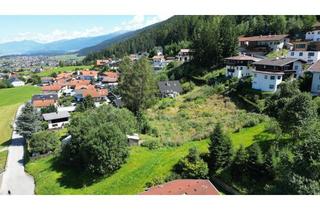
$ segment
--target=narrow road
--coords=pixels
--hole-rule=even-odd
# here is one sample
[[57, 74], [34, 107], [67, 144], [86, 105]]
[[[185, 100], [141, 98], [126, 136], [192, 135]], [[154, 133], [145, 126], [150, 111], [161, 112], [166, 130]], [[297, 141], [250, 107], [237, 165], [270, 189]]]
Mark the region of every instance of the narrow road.
[[24, 145], [25, 141], [23, 137], [16, 133], [15, 129], [16, 125], [15, 123], [18, 116], [20, 115], [23, 105], [18, 108], [17, 112], [13, 131], [11, 144], [8, 148], [9, 153], [8, 154], [6, 169], [4, 173], [2, 178], [2, 182], [0, 192], [0, 194], [8, 194], [8, 190], [10, 190], [12, 195], [33, 195], [35, 186], [33, 177], [24, 172]]

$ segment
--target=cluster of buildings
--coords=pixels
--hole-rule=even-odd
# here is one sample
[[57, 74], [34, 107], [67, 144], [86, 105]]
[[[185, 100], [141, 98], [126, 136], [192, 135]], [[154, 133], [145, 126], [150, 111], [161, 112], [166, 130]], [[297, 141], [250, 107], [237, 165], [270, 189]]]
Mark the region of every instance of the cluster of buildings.
[[[314, 30], [307, 32], [304, 40], [290, 40], [287, 35], [269, 35], [263, 36], [241, 37], [239, 38], [240, 54], [236, 56], [225, 58], [226, 66], [226, 76], [231, 77], [240, 78], [248, 76], [252, 76], [252, 88], [261, 91], [275, 92], [282, 81], [287, 80], [292, 80], [302, 76], [307, 71], [313, 74], [312, 86], [311, 91], [313, 95], [320, 95], [320, 28], [315, 27]], [[282, 49], [288, 49], [288, 54], [273, 58], [267, 58], [263, 56], [266, 52], [283, 50]]]
[[[41, 86], [42, 94], [34, 95], [31, 100], [31, 104], [39, 111], [44, 108], [47, 108], [53, 105], [57, 110], [57, 112], [43, 114], [43, 119], [48, 122], [48, 129], [58, 129], [69, 123], [70, 112], [75, 110], [77, 103], [82, 102], [86, 96], [90, 96], [93, 98], [94, 102], [97, 107], [105, 103], [111, 103], [115, 105], [113, 102], [114, 100], [121, 101], [120, 97], [110, 92], [109, 89], [111, 89], [118, 84], [119, 74], [118, 72], [111, 72], [111, 71], [100, 73], [98, 71], [88, 70], [84, 70], [71, 73], [59, 73], [56, 78], [50, 77], [45, 77], [41, 78], [42, 83]], [[58, 103], [58, 100], [66, 96], [72, 97], [73, 101], [70, 106], [64, 106]], [[121, 105], [118, 101], [116, 105]]]

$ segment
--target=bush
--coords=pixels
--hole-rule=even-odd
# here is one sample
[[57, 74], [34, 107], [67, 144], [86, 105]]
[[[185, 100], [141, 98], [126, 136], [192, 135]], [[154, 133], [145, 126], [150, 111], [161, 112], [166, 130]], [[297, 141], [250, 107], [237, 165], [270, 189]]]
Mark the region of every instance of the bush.
[[259, 118], [252, 118], [248, 119], [244, 124], [243, 127], [246, 128], [253, 127], [259, 124], [260, 122]]
[[160, 109], [164, 109], [168, 107], [173, 106], [175, 102], [175, 99], [169, 98], [165, 98], [161, 100], [158, 107]]
[[58, 136], [55, 132], [45, 131], [40, 131], [42, 132], [34, 133], [28, 142], [28, 149], [30, 153], [35, 154], [47, 154], [47, 153], [56, 151], [59, 147], [60, 146], [60, 142]]
[[149, 188], [154, 186], [159, 185], [165, 182], [165, 178], [161, 177], [154, 177], [152, 180], [146, 183], [146, 187]]
[[163, 146], [161, 142], [157, 139], [153, 139], [153, 140], [146, 141], [141, 144], [141, 146], [146, 147], [151, 150], [155, 150], [161, 148]]
[[182, 84], [183, 93], [186, 93], [191, 91], [195, 88], [195, 84], [191, 81], [190, 82], [186, 82]]

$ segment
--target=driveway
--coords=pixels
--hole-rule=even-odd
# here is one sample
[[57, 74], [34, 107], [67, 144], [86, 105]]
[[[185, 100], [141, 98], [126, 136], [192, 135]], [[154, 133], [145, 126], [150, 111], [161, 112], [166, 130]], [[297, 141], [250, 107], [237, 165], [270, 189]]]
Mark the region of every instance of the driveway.
[[[9, 153], [8, 154], [6, 169], [3, 174], [1, 187], [0, 194], [8, 194], [8, 190], [10, 190], [12, 195], [33, 195], [35, 186], [33, 177], [24, 172], [24, 146], [25, 142], [24, 138], [15, 132], [16, 126], [14, 122], [14, 130], [12, 136], [12, 140], [10, 145], [8, 148]], [[16, 119], [20, 115], [23, 105], [18, 108]]]

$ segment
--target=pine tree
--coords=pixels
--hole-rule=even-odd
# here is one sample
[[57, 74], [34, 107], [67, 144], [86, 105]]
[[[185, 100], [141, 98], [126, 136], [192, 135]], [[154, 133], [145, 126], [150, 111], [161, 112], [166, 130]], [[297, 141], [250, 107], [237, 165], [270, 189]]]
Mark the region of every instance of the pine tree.
[[214, 174], [218, 172], [218, 170], [222, 169], [228, 166], [231, 162], [233, 153], [232, 151], [232, 147], [231, 140], [223, 133], [221, 124], [217, 124], [212, 134], [210, 139], [209, 152], [209, 163], [208, 163], [211, 174]]

